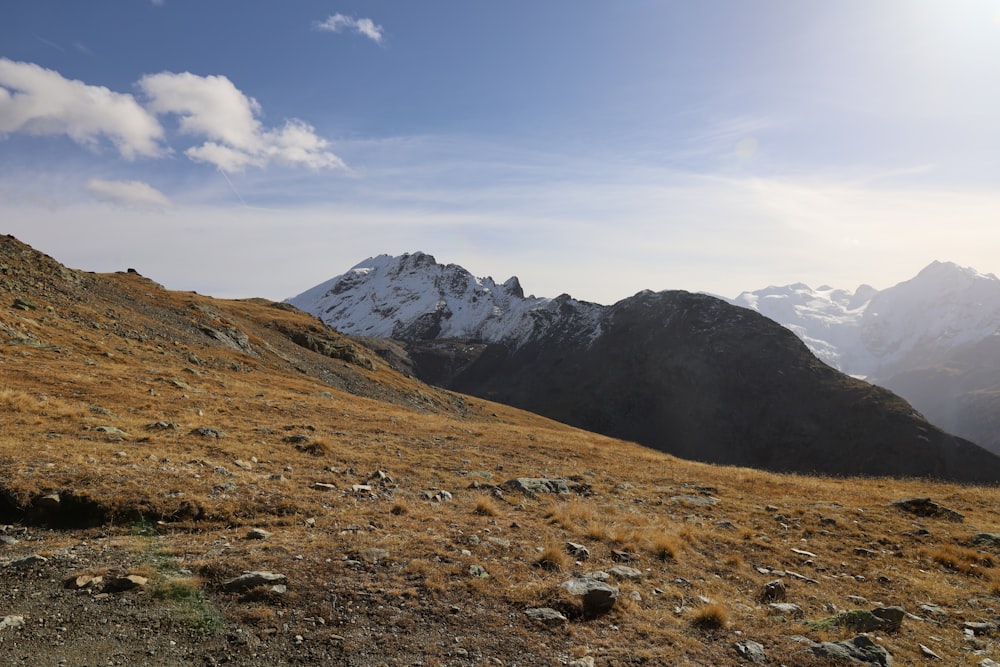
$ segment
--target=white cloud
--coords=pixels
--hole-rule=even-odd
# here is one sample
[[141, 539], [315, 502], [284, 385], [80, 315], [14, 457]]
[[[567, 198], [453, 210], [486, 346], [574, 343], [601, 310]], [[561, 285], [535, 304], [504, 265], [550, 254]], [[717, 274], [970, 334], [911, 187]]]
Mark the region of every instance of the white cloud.
[[88, 191], [98, 200], [127, 207], [151, 209], [169, 208], [172, 204], [169, 198], [161, 192], [145, 182], [139, 181], [115, 181], [99, 179], [91, 179], [87, 186]]
[[376, 25], [370, 18], [356, 18], [338, 13], [328, 17], [323, 21], [319, 21], [314, 24], [315, 29], [337, 33], [346, 30], [353, 31], [370, 39], [380, 45], [383, 39], [383, 30], [382, 26]]
[[312, 168], [344, 167], [344, 161], [328, 150], [329, 142], [317, 135], [313, 127], [297, 119], [288, 120], [282, 128], [265, 129], [257, 118], [261, 110], [257, 101], [243, 93], [226, 76], [201, 76], [186, 72], [180, 74], [164, 72], [143, 77], [138, 84], [149, 99], [148, 107], [157, 114], [177, 114], [182, 133], [207, 138], [205, 143], [188, 149], [185, 154], [193, 160], [210, 163], [223, 170], [237, 172], [251, 166], [262, 167], [272, 162], [291, 165], [302, 165]]
[[67, 79], [56, 72], [31, 63], [18, 62], [0, 57], [0, 135], [17, 132], [39, 135], [66, 135], [78, 144], [97, 149], [102, 139], [110, 141], [124, 158], [131, 160], [139, 156], [155, 157], [163, 154], [164, 150], [160, 143], [165, 133], [156, 118], [138, 104], [132, 95], [117, 93], [103, 87], [88, 85], [80, 81]]

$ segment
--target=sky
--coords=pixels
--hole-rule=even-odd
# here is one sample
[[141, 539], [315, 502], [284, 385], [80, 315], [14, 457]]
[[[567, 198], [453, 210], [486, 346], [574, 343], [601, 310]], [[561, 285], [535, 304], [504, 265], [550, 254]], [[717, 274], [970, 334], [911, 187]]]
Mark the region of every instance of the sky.
[[0, 25], [0, 229], [73, 268], [104, 272], [132, 268], [167, 287], [226, 298], [294, 296], [374, 255], [422, 251], [500, 281], [517, 274], [527, 293], [612, 303], [643, 289], [704, 291], [732, 297], [745, 290], [799, 282], [853, 289], [863, 282], [882, 289], [912, 277], [934, 259], [1000, 273], [1000, 0], [840, 0], [833, 2], [710, 0], [387, 1], [141, 0], [5, 0]]

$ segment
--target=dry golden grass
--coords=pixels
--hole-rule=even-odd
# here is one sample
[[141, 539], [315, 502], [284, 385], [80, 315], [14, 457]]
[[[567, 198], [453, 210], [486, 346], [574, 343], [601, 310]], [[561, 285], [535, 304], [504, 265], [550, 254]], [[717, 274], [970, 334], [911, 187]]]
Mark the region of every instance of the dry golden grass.
[[[953, 612], [948, 622], [907, 620], [891, 645], [898, 664], [923, 664], [918, 645], [932, 635], [946, 664], [976, 664], [964, 647], [961, 619], [977, 617], [1000, 597], [993, 554], [963, 547], [976, 532], [1000, 532], [1000, 490], [919, 480], [825, 479], [689, 463], [621, 441], [589, 434], [514, 409], [426, 387], [378, 363], [374, 371], [305, 351], [274, 332], [318, 325], [307, 316], [257, 301], [222, 301], [159, 290], [136, 278], [118, 274], [102, 278], [138, 303], [151, 299], [156, 307], [110, 317], [107, 303], [55, 303], [47, 321], [28, 326], [14, 310], [0, 307], [0, 324], [28, 328], [54, 350], [21, 344], [4, 345], [0, 359], [0, 507], [8, 516], [44, 524], [40, 498], [59, 493], [66, 536], [56, 533], [37, 551], [52, 554], [80, 542], [80, 532], [99, 524], [110, 553], [126, 553], [136, 566], [190, 602], [190, 623], [211, 629], [215, 612], [257, 627], [279, 625], [273, 604], [263, 600], [214, 611], [220, 582], [253, 568], [287, 573], [304, 615], [334, 617], [324, 584], [361, 602], [351, 609], [395, 608], [393, 624], [459, 606], [489, 633], [549, 644], [553, 656], [585, 645], [601, 664], [733, 664], [732, 631], [762, 642], [776, 655], [800, 655], [789, 634], [821, 635], [770, 615], [756, 599], [762, 584], [793, 571], [809, 580], [785, 576], [789, 600], [801, 605], [808, 620], [827, 617], [826, 603], [845, 607], [845, 594], [903, 606], [917, 614], [917, 602], [931, 601]], [[558, 588], [569, 575], [617, 566], [623, 551], [644, 576], [639, 582], [617, 582], [624, 594], [607, 618], [541, 631], [522, 619], [524, 607], [577, 604]], [[486, 492], [481, 485], [544, 474], [585, 480], [593, 494], [552, 499]], [[911, 496], [929, 496], [967, 516], [963, 524], [907, 515], [888, 504]], [[720, 503], [706, 508], [667, 502], [691, 483], [713, 487]], [[245, 331], [253, 353], [223, 346], [200, 331], [202, 326]], [[593, 554], [580, 568], [565, 552], [566, 541], [583, 542]], [[422, 495], [433, 488], [450, 491], [452, 502], [431, 502]], [[251, 526], [276, 533], [263, 542], [245, 538]], [[193, 573], [187, 582], [166, 574], [181, 568]], [[199, 426], [218, 430], [224, 437], [197, 435]], [[489, 579], [471, 576], [472, 565], [484, 567]], [[98, 572], [114, 564], [89, 564]]]

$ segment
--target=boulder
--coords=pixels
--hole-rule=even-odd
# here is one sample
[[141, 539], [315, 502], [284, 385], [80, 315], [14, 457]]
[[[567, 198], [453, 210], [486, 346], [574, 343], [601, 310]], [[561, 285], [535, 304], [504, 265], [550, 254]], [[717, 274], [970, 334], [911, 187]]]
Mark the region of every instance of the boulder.
[[615, 606], [619, 593], [619, 589], [597, 579], [581, 578], [575, 578], [565, 582], [560, 586], [571, 594], [582, 597], [583, 614], [585, 618], [592, 619], [608, 612]]

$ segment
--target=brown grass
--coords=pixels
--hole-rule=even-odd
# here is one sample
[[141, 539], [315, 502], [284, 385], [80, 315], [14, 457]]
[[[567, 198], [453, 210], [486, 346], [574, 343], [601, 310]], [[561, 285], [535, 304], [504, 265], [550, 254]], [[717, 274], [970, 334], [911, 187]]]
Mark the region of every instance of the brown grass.
[[691, 625], [699, 629], [706, 630], [715, 630], [723, 628], [728, 624], [729, 617], [729, 613], [727, 609], [721, 605], [713, 603], [702, 606], [695, 610], [691, 616], [690, 621]]
[[996, 559], [990, 554], [983, 553], [970, 548], [949, 544], [945, 544], [926, 551], [927, 555], [936, 563], [948, 569], [970, 575], [983, 576], [983, 568], [994, 568]]

